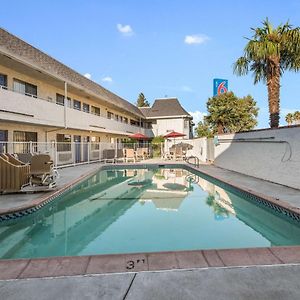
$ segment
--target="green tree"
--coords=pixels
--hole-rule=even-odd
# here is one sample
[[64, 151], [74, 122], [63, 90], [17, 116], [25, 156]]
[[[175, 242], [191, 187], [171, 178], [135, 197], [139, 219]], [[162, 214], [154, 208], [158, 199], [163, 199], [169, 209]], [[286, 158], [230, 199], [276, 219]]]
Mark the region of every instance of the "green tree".
[[252, 39], [248, 39], [248, 42], [244, 50], [244, 55], [237, 60], [234, 65], [234, 73], [240, 76], [245, 75], [250, 71], [254, 73], [254, 84], [262, 81], [267, 84], [270, 119], [270, 127], [275, 128], [279, 126], [280, 100], [280, 78], [284, 71], [287, 70], [299, 71], [300, 65], [300, 27], [293, 28], [288, 22], [275, 28], [274, 28], [267, 18], [263, 23], [263, 27], [251, 28], [254, 33]]
[[295, 122], [296, 121], [298, 125], [300, 123], [297, 121], [300, 121], [300, 111], [296, 111], [293, 116]]
[[151, 144], [153, 152], [153, 157], [160, 157], [162, 155], [161, 150], [162, 152], [163, 145], [161, 144], [163, 144], [165, 140], [163, 136], [157, 136], [152, 139]]
[[140, 93], [137, 100], [136, 105], [139, 107], [149, 107], [150, 105], [143, 93]]
[[233, 92], [228, 92], [208, 99], [207, 106], [208, 116], [205, 117], [206, 121], [209, 125], [213, 132], [218, 132], [219, 134], [229, 132], [237, 132], [250, 130], [254, 128], [257, 124], [256, 118], [258, 114], [258, 109], [254, 100], [250, 95], [242, 98], [238, 98]]
[[198, 137], [205, 137], [210, 138], [214, 136], [214, 132], [213, 131], [207, 122], [205, 118], [204, 117], [204, 122], [200, 121], [195, 129], [195, 135]]
[[292, 113], [288, 113], [285, 117], [285, 119], [288, 124], [288, 125], [292, 125], [294, 121], [294, 114]]

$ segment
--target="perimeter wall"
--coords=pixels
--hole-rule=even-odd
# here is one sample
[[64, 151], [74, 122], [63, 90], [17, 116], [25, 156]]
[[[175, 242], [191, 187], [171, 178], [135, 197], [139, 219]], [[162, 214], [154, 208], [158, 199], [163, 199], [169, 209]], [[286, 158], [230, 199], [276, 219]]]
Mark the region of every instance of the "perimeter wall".
[[193, 145], [193, 149], [188, 151], [187, 155], [194, 155], [200, 158], [201, 162], [213, 161], [214, 165], [226, 169], [284, 185], [295, 188], [300, 189], [300, 126], [283, 127], [276, 129], [263, 129], [243, 133], [218, 135], [218, 143], [214, 143], [210, 140], [202, 138], [191, 140], [183, 140]]

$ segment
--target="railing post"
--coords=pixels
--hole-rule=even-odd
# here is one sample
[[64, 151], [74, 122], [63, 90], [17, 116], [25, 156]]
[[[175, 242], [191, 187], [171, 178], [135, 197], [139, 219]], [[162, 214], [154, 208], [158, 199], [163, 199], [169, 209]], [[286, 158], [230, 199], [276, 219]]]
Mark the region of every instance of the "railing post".
[[87, 142], [87, 153], [88, 151], [87, 155], [88, 161], [88, 165], [90, 162], [90, 151], [91, 147], [90, 146], [90, 142]]
[[53, 146], [54, 151], [55, 163], [56, 169], [58, 165], [58, 148], [57, 150], [58, 146], [57, 142], [53, 142], [54, 144], [54, 148]]
[[33, 144], [31, 140], [29, 143], [29, 153], [33, 154]]

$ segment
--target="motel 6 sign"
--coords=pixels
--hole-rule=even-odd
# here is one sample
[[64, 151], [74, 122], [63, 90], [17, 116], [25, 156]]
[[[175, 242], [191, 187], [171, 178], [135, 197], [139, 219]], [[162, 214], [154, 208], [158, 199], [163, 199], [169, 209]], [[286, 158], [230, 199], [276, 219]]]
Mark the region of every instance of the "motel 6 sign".
[[219, 95], [224, 93], [228, 92], [228, 80], [224, 79], [214, 79], [213, 82], [213, 96]]

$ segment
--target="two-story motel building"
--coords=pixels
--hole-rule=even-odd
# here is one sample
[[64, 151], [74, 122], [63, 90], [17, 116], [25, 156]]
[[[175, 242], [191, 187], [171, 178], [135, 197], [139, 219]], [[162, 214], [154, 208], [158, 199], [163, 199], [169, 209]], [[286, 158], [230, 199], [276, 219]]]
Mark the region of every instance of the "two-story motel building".
[[[153, 118], [153, 113], [147, 118], [139, 108], [99, 85], [3, 29], [0, 29], [0, 142], [25, 142], [29, 141], [38, 142], [114, 142], [119, 141], [131, 134], [140, 132], [149, 137], [157, 135], [158, 129], [154, 134], [151, 123], [156, 122]], [[179, 116], [183, 123], [191, 125], [191, 116], [186, 114]], [[185, 131], [191, 132], [190, 127]]]

